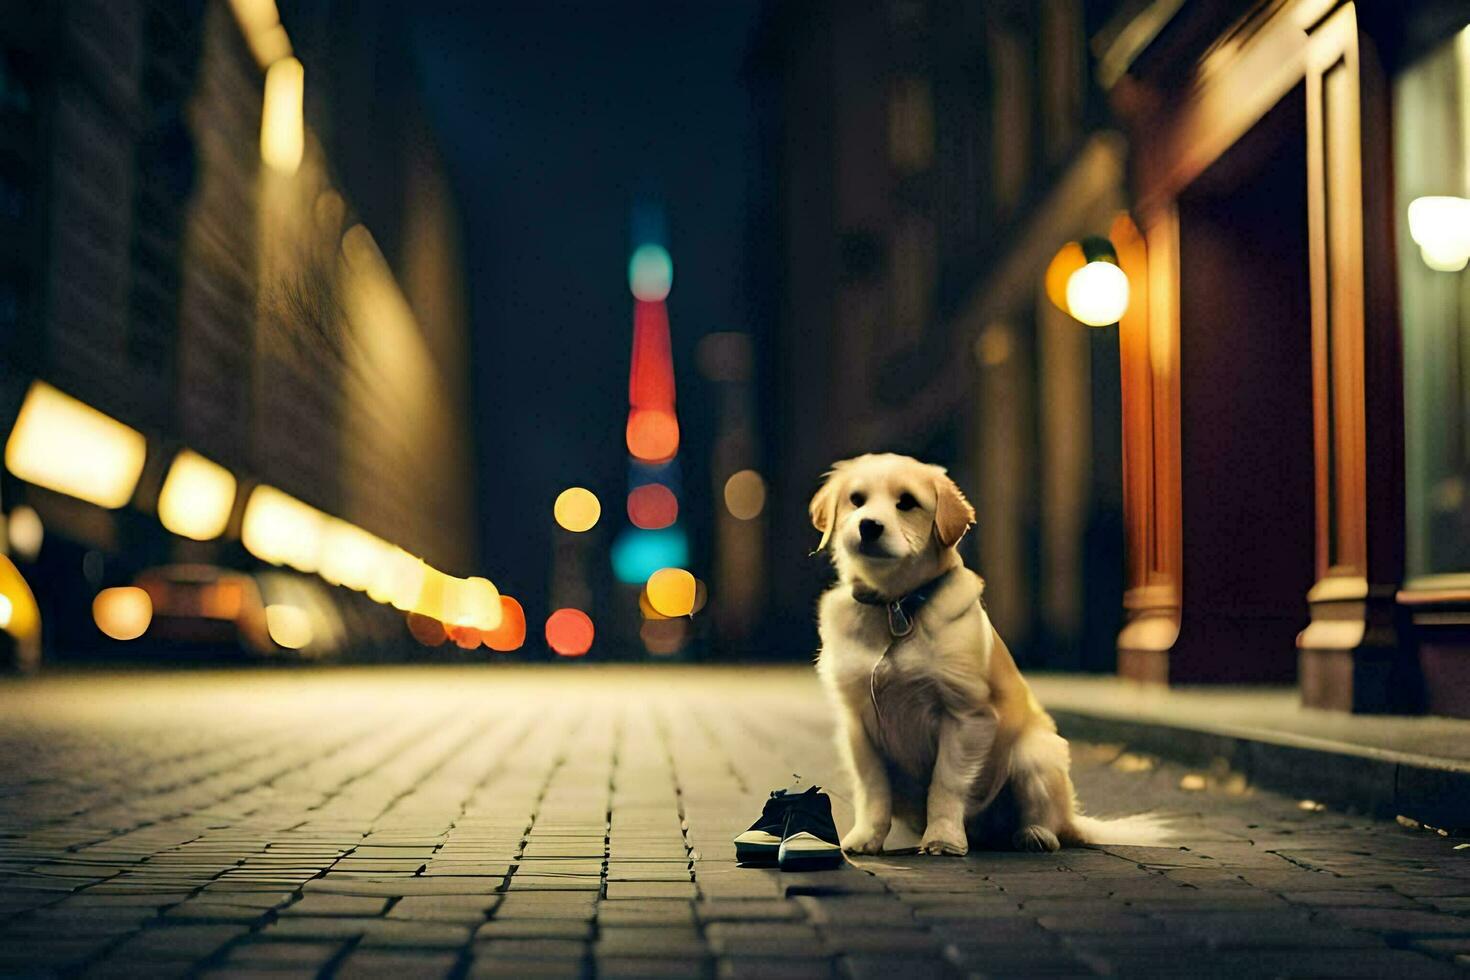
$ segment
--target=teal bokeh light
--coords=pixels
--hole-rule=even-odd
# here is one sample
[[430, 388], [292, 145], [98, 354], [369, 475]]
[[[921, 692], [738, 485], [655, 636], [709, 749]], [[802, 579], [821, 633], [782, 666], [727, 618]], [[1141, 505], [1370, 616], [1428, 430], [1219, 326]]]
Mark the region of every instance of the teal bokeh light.
[[629, 262], [628, 274], [630, 288], [636, 299], [647, 302], [658, 302], [664, 300], [671, 290], [673, 271], [671, 259], [666, 249], [657, 244], [648, 243], [640, 246], [635, 250]]
[[667, 567], [685, 567], [688, 563], [688, 541], [684, 531], [677, 526], [654, 530], [628, 528], [622, 531], [612, 545], [611, 558], [615, 577], [624, 584], [642, 585], [654, 572]]

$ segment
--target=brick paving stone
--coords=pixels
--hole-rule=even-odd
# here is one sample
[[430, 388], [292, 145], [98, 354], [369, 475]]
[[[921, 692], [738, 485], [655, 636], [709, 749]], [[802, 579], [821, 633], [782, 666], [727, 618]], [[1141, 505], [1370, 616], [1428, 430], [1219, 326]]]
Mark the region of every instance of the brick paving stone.
[[600, 978], [681, 978], [685, 980], [704, 980], [708, 975], [708, 966], [706, 960], [691, 958], [682, 960], [672, 959], [642, 959], [630, 957], [616, 957], [606, 958], [599, 956], [595, 963], [595, 975]]
[[298, 901], [279, 910], [281, 916], [337, 916], [370, 917], [382, 914], [387, 905], [387, 899], [381, 897], [328, 894], [310, 894], [304, 896]]
[[717, 922], [706, 927], [705, 934], [712, 949], [720, 955], [743, 955], [763, 957], [824, 957], [830, 954], [815, 926], [797, 922]]
[[501, 938], [530, 939], [540, 938], [590, 941], [593, 936], [592, 922], [569, 919], [497, 919], [479, 926], [474, 935], [476, 941], [486, 941]]
[[736, 922], [755, 921], [779, 921], [804, 919], [805, 909], [799, 904], [794, 902], [760, 899], [747, 900], [717, 900], [700, 902], [695, 907], [695, 916], [705, 923], [732, 921]]
[[951, 975], [949, 968], [943, 959], [917, 956], [880, 956], [859, 954], [845, 956], [840, 961], [841, 975], [856, 980], [891, 980], [896, 976], [918, 980], [940, 980]]
[[477, 957], [472, 962], [466, 975], [473, 980], [484, 978], [506, 978], [510, 980], [520, 980], [524, 978], [548, 978], [552, 980], [590, 976], [590, 967], [585, 959], [525, 959], [491, 956]]
[[233, 946], [228, 953], [228, 962], [232, 964], [247, 964], [264, 968], [297, 967], [319, 969], [338, 956], [344, 947], [340, 942], [282, 941], [276, 942], [264, 941], [254, 942], [246, 941]]
[[493, 910], [500, 900], [499, 896], [480, 895], [476, 896], [415, 896], [403, 898], [394, 903], [386, 915], [390, 920], [414, 920], [472, 924], [482, 922]]
[[447, 977], [455, 970], [456, 958], [453, 954], [436, 953], [400, 954], [360, 948], [347, 957], [333, 975], [340, 980], [400, 980], [407, 976], [418, 978]]
[[809, 671], [669, 669], [650, 685], [651, 669], [523, 670], [499, 664], [487, 669], [306, 671], [287, 674], [131, 675], [124, 681], [82, 674], [0, 687], [0, 755], [29, 760], [24, 775], [0, 774], [0, 973], [64, 971], [73, 977], [262, 976], [758, 976], [1139, 976], [1143, 977], [1448, 976], [1470, 952], [1470, 862], [1446, 838], [1352, 815], [1298, 810], [1296, 801], [1265, 792], [1181, 791], [1179, 767], [1113, 768], [1121, 749], [1073, 745], [1079, 794], [1094, 815], [1157, 810], [1174, 815], [1179, 846], [1079, 849], [1044, 855], [976, 851], [961, 860], [885, 853], [830, 870], [790, 874], [736, 865], [730, 838], [748, 826], [769, 792], [797, 774], [828, 787], [840, 828], [852, 814], [821, 697]]
[[766, 958], [755, 956], [741, 956], [721, 959], [717, 962], [716, 975], [719, 980], [829, 980], [834, 975], [832, 963], [824, 959], [803, 960]]
[[597, 908], [596, 914], [599, 925], [608, 926], [625, 926], [677, 925], [694, 922], [693, 906], [690, 902], [663, 900], [627, 900], [616, 902], [603, 902]]

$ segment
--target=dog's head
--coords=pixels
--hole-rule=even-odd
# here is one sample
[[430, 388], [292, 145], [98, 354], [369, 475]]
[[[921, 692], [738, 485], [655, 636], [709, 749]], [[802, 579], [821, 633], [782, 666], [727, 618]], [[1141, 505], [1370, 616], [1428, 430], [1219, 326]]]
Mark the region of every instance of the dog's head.
[[812, 523], [823, 534], [818, 550], [829, 547], [843, 581], [859, 582], [882, 594], [895, 595], [911, 590], [952, 565], [954, 548], [975, 520], [975, 512], [944, 468], [895, 454], [869, 454], [835, 463], [809, 505]]

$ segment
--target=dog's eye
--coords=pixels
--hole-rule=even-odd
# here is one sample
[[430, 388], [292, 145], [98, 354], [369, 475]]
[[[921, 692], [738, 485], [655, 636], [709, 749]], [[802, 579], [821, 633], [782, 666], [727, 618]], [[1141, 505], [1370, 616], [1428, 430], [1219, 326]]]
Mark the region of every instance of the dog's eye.
[[850, 501], [854, 507], [860, 507], [864, 505], [866, 501], [866, 495], [860, 492], [855, 492], [850, 495]]
[[898, 510], [905, 511], [911, 510], [917, 507], [918, 503], [916, 499], [912, 494], [905, 492], [900, 495], [896, 505]]

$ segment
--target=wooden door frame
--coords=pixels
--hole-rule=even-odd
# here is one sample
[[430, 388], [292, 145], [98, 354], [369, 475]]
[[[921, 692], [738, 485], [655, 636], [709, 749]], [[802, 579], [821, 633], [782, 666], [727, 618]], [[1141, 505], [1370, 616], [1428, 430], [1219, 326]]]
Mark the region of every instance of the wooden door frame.
[[1394, 595], [1403, 577], [1403, 438], [1402, 377], [1394, 260], [1388, 83], [1371, 39], [1363, 32], [1356, 4], [1314, 0], [1262, 3], [1199, 57], [1191, 89], [1175, 101], [1128, 92], [1118, 107], [1131, 121], [1136, 216], [1147, 251], [1124, 264], [1142, 299], [1121, 324], [1124, 418], [1125, 515], [1129, 552], [1124, 625], [1118, 640], [1120, 674], [1140, 680], [1166, 683], [1183, 613], [1181, 459], [1179, 195], [1284, 99], [1305, 92], [1315, 487], [1315, 583], [1306, 597], [1311, 615], [1297, 641], [1304, 703], [1348, 710], [1403, 710], [1413, 706], [1403, 668]]

